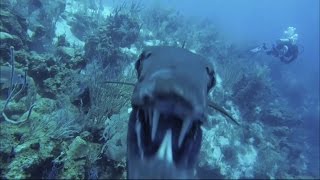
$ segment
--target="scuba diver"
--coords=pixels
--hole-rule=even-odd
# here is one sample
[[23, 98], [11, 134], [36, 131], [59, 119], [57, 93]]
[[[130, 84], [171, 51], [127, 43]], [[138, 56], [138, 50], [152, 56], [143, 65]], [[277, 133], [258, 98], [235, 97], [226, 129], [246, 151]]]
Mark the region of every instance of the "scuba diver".
[[298, 38], [298, 34], [295, 33], [295, 28], [293, 27], [288, 27], [288, 28], [284, 33], [284, 38], [282, 38], [276, 41], [276, 44], [271, 47], [273, 48], [267, 48], [265, 43], [263, 43], [263, 45], [258, 47], [251, 50], [250, 51], [254, 53], [261, 52], [259, 51], [264, 51], [267, 55], [271, 55], [275, 57], [280, 59], [283, 62], [287, 64], [291, 63], [293, 61], [297, 58], [299, 54], [299, 50], [298, 46], [296, 42]]
[[293, 41], [286, 39], [281, 39], [276, 42], [276, 44], [272, 48], [268, 50], [265, 45], [265, 43], [263, 47], [267, 55], [272, 55], [275, 57], [279, 57], [281, 61], [288, 64], [289, 63], [296, 59], [299, 53], [299, 50], [297, 45], [291, 42]]

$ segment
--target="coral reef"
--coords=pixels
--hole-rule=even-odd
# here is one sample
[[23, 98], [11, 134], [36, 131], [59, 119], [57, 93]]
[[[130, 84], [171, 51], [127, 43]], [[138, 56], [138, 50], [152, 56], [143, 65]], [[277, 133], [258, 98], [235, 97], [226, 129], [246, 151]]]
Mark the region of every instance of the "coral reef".
[[[309, 172], [307, 154], [310, 149], [301, 135], [298, 139], [295, 135], [303, 121], [302, 114], [308, 110], [304, 107], [290, 108], [290, 99], [280, 96], [278, 88], [270, 79], [271, 67], [258, 61], [245, 61], [240, 47], [225, 42], [212, 22], [205, 20], [194, 20], [186, 17], [173, 9], [158, 6], [144, 8], [140, 3], [121, 4], [112, 8], [104, 5], [99, 1], [79, 1], [75, 6], [75, 1], [69, 0], [48, 1], [44, 0], [28, 1], [18, 1], [0, 0], [0, 7], [0, 79], [0, 107], [1, 113], [7, 116], [0, 116], [0, 179], [105, 179], [126, 178], [127, 123], [129, 118], [132, 87], [105, 83], [109, 80], [136, 82], [134, 71], [134, 62], [144, 46], [165, 45], [184, 47], [213, 61], [216, 67], [217, 83], [209, 98], [222, 106], [240, 122], [241, 127], [231, 124], [221, 115], [209, 109], [209, 121], [204, 123], [200, 159], [195, 172], [199, 178], [231, 179], [254, 178], [313, 178], [318, 177]], [[293, 29], [288, 29], [288, 33], [292, 35]], [[19, 93], [13, 87], [21, 89]]]

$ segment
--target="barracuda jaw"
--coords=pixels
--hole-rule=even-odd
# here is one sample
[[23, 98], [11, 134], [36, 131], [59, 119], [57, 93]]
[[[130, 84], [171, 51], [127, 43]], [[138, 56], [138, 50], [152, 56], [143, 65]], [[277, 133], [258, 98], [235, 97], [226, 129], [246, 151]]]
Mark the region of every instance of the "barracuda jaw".
[[[185, 178], [193, 178], [193, 169], [200, 149], [202, 133], [200, 127], [200, 120], [196, 120], [195, 116], [181, 116], [181, 114], [176, 114], [172, 110], [171, 106], [154, 106], [149, 105], [149, 106], [133, 109], [130, 119], [132, 130], [128, 132], [130, 134], [128, 150], [129, 156], [128, 167], [129, 177], [131, 178], [144, 179], [142, 178], [152, 179], [159, 178], [164, 179], [173, 178], [175, 179], [184, 177]], [[183, 111], [183, 106], [179, 108]]]
[[196, 116], [187, 116], [179, 112], [185, 112], [188, 110], [183, 107], [176, 107], [172, 108], [172, 104], [160, 103], [160, 105], [149, 106], [138, 108], [136, 111], [135, 130], [137, 147], [139, 154], [141, 160], [159, 160], [175, 166], [184, 166], [188, 161], [190, 148], [192, 149], [194, 138], [198, 129], [200, 130], [200, 120], [194, 118]]

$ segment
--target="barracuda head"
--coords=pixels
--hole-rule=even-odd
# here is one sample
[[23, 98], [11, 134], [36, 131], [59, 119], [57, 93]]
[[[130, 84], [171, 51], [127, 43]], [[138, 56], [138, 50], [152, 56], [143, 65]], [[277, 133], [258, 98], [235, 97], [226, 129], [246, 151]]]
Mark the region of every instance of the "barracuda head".
[[215, 79], [212, 64], [207, 60], [200, 56], [181, 48], [167, 47], [150, 47], [143, 52], [136, 63], [136, 68], [138, 76], [138, 82], [135, 86], [132, 97], [132, 104], [133, 110], [130, 117], [128, 132], [128, 156], [127, 160], [128, 174], [128, 178], [193, 178], [193, 170], [200, 149], [202, 138], [201, 123], [207, 120], [207, 108], [208, 104], [207, 99], [208, 91], [215, 85]]

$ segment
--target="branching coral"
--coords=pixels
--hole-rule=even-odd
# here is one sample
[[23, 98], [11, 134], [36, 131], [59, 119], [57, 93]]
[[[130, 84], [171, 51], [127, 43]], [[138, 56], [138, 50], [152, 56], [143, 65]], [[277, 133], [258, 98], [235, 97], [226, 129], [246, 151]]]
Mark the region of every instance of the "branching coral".
[[[110, 117], [112, 114], [119, 113], [121, 108], [129, 102], [130, 98], [130, 94], [132, 90], [131, 87], [127, 87], [122, 85], [113, 85], [105, 83], [107, 74], [111, 77], [110, 71], [112, 70], [109, 68], [103, 70], [102, 64], [95, 61], [88, 65], [85, 72], [86, 76], [85, 80], [83, 83], [87, 86], [89, 91], [90, 105], [89, 109], [86, 115], [85, 114], [85, 119], [84, 123], [89, 127], [94, 129], [96, 128], [101, 129], [101, 124], [102, 126], [106, 117]], [[118, 76], [113, 78], [116, 79], [120, 77]]]
[[255, 120], [253, 117], [254, 109], [255, 109], [257, 105], [259, 105], [263, 106], [267, 104], [266, 99], [271, 98], [271, 96], [273, 92], [271, 87], [269, 83], [262, 78], [255, 76], [251, 76], [245, 75], [247, 76], [242, 76], [242, 77], [233, 87], [233, 94], [232, 96], [235, 102], [240, 108], [243, 114], [245, 115], [247, 119]]
[[14, 124], [18, 124], [24, 122], [28, 120], [31, 114], [32, 110], [35, 105], [36, 104], [32, 104], [29, 108], [27, 117], [25, 119], [13, 120], [7, 117], [6, 113], [5, 112], [9, 103], [23, 91], [24, 91], [26, 86], [27, 86], [27, 76], [25, 72], [23, 84], [20, 84], [14, 81], [15, 74], [14, 55], [14, 47], [12, 46], [10, 47], [11, 65], [11, 72], [10, 81], [9, 94], [4, 106], [1, 112], [2, 115], [7, 122]]
[[86, 41], [85, 47], [85, 57], [92, 60], [94, 59], [98, 59], [103, 62], [104, 67], [111, 65], [114, 67], [118, 67], [126, 60], [125, 55], [121, 51], [120, 47], [130, 47], [133, 43], [137, 41], [140, 31], [140, 25], [137, 19], [132, 16], [127, 11], [120, 9], [115, 9], [111, 15], [106, 18], [105, 23], [100, 25], [97, 31], [94, 35], [89, 35]]
[[100, 36], [105, 37], [103, 36], [110, 38], [111, 43], [115, 46], [123, 47], [127, 47], [134, 43], [137, 39], [139, 35], [140, 27], [140, 26], [137, 20], [132, 17], [128, 14], [117, 12], [107, 18], [105, 26], [100, 27]]

